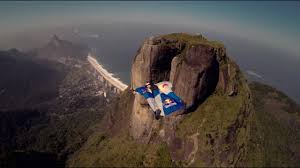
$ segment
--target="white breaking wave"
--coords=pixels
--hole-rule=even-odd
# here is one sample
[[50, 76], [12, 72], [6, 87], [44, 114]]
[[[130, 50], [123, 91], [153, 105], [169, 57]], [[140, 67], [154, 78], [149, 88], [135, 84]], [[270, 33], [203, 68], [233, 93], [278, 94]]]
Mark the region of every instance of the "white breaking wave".
[[250, 75], [254, 76], [260, 79], [263, 79], [263, 77], [255, 72], [250, 70], [245, 71]]
[[120, 79], [113, 76], [113, 74], [108, 72], [96, 59], [91, 56], [91, 54], [89, 54], [87, 58], [87, 59], [90, 63], [96, 70], [96, 71], [100, 73], [103, 78], [115, 87], [120, 90], [123, 91], [129, 86], [127, 85], [120, 80]]

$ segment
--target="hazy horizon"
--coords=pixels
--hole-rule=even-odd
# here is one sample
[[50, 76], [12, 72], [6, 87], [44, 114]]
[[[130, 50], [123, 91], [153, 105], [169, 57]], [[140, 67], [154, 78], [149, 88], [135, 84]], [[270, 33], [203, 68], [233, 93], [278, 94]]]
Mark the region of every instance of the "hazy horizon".
[[64, 26], [70, 26], [84, 24], [89, 24], [123, 22], [131, 22], [153, 24], [175, 24], [188, 27], [199, 27], [211, 30], [216, 32], [229, 34], [260, 42], [286, 50], [299, 58], [299, 50], [297, 43], [300, 33], [299, 31], [300, 23], [296, 21], [300, 19], [300, 2], [292, 1], [288, 2], [274, 1], [263, 2], [255, 1], [256, 2], [248, 1], [244, 2], [240, 1], [221, 2], [193, 1], [185, 2], [181, 1], [171, 2], [159, 2], [151, 2], [147, 1], [143, 2], [110, 2], [106, 1], [94, 2], [48, 2], [0, 2], [0, 17], [2, 27], [0, 31], [0, 36], [24, 32], [34, 29], [43, 29]]
[[0, 18], [2, 27], [0, 31], [0, 49], [18, 48], [24, 50], [40, 47], [46, 43], [54, 33], [64, 39], [85, 44], [95, 49], [99, 60], [109, 69], [127, 83], [129, 83], [131, 63], [138, 48], [146, 37], [152, 35], [179, 32], [201, 33], [210, 40], [218, 40], [225, 44], [229, 56], [233, 58], [250, 78], [267, 83], [283, 91], [300, 103], [300, 79], [297, 78], [299, 70], [300, 60], [298, 39], [300, 35], [299, 30], [300, 2], [257, 2], [241, 2], [237, 1], [231, 2], [126, 2], [29, 2], [0, 2]]

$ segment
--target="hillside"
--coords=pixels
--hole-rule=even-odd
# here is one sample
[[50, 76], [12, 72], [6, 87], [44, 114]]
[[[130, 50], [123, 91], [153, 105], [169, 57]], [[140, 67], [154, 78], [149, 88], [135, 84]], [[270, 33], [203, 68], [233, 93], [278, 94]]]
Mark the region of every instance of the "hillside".
[[[38, 56], [35, 49], [27, 54], [17, 50], [0, 51], [0, 60], [1, 78], [0, 85], [0, 124], [1, 128], [0, 135], [0, 167], [6, 167], [12, 164], [18, 164], [15, 166], [25, 166], [42, 165], [46, 164], [50, 167], [57, 164], [64, 166], [64, 160], [72, 153], [78, 149], [92, 131], [87, 129], [101, 119], [105, 112], [105, 107], [107, 104], [107, 98], [112, 100], [115, 96], [113, 92], [105, 97], [98, 93], [106, 91], [104, 84], [93, 73], [94, 70], [86, 60], [85, 50], [81, 50], [83, 48], [54, 36], [45, 47], [38, 49], [39, 54], [44, 53], [45, 55]], [[49, 45], [57, 57], [48, 59]], [[79, 52], [74, 55], [68, 51], [71, 50]], [[70, 62], [61, 62], [65, 58]], [[60, 42], [56, 46], [49, 44], [54, 44]]]
[[299, 167], [300, 163], [300, 142], [299, 144], [300, 137], [299, 133], [300, 129], [300, 106], [297, 104], [283, 93], [269, 86], [255, 82], [254, 82], [250, 84], [250, 86], [253, 95], [254, 113], [250, 132], [251, 138], [250, 137], [249, 151], [244, 164], [253, 167], [261, 166], [270, 167]]
[[[66, 74], [67, 68], [59, 64], [51, 63], [53, 62], [31, 60], [30, 55], [21, 52], [15, 49], [13, 49], [6, 51], [0, 51], [0, 74], [1, 78], [0, 85], [0, 109], [2, 110], [14, 108], [14, 109], [30, 107], [36, 105], [53, 98], [57, 96], [58, 85], [63, 79]], [[47, 83], [43, 82], [47, 79]]]

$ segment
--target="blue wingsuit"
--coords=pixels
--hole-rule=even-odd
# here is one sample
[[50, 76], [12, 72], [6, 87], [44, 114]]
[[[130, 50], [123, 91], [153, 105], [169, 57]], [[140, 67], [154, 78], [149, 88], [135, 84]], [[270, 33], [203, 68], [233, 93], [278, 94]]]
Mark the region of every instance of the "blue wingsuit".
[[150, 106], [153, 111], [156, 111], [158, 108], [161, 112], [162, 113], [159, 115], [166, 116], [185, 107], [183, 102], [180, 97], [177, 96], [172, 90], [172, 85], [170, 82], [164, 81], [156, 84], [154, 85], [156, 85], [158, 89], [149, 90], [146, 86], [143, 86], [135, 89], [135, 91], [141, 95], [146, 99]]

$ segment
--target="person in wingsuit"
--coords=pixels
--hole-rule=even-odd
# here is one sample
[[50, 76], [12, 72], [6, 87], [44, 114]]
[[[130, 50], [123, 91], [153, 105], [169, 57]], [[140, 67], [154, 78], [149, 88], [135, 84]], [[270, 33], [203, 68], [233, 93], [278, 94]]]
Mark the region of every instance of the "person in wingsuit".
[[132, 90], [137, 93], [138, 93], [144, 97], [153, 111], [156, 119], [160, 119], [160, 116], [179, 115], [185, 112], [185, 104], [182, 99], [175, 94], [172, 90], [172, 84], [167, 81], [163, 81], [155, 84], [151, 83], [153, 82], [148, 82], [143, 86], [142, 86]]

